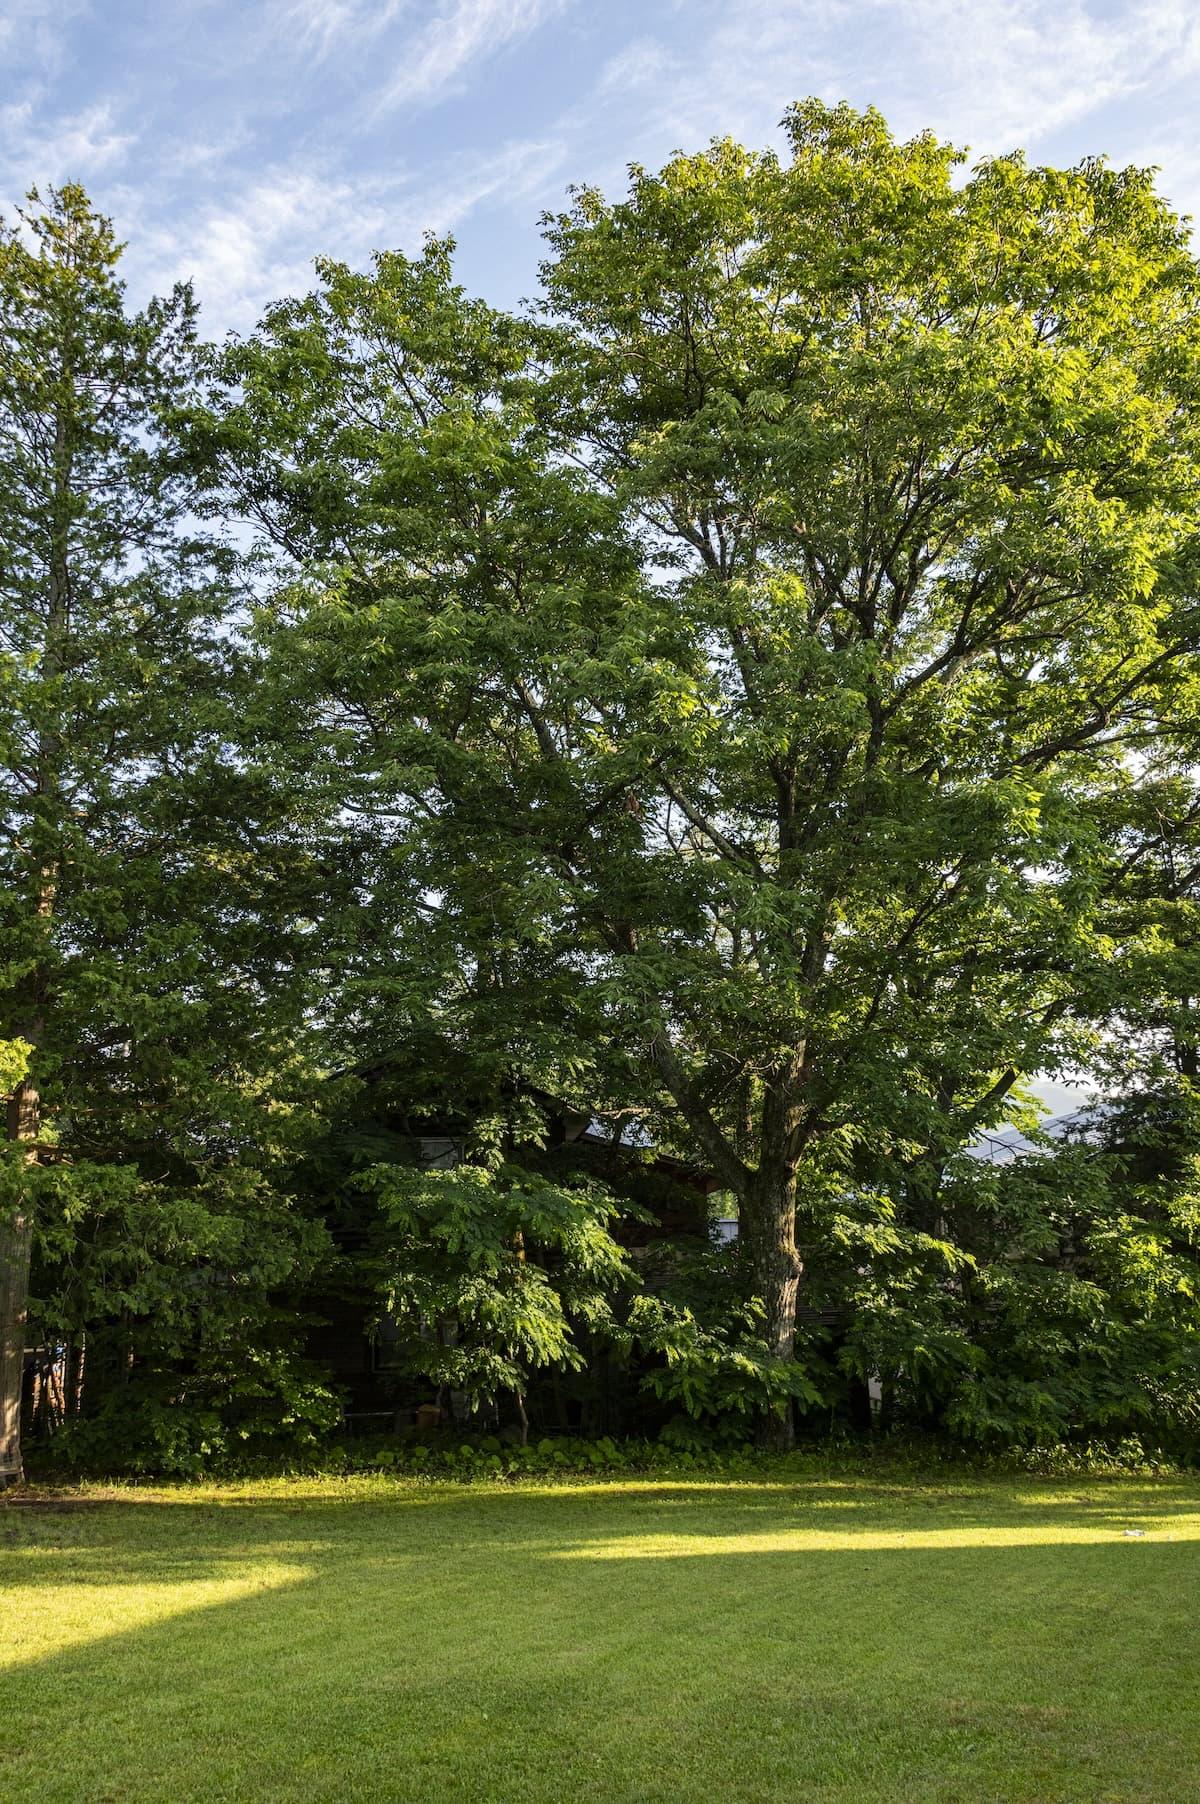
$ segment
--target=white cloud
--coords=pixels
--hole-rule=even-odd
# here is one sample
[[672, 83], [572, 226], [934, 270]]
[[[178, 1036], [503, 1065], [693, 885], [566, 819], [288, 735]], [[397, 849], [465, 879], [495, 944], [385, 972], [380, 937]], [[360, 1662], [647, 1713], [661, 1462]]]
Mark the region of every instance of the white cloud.
[[0, 184], [11, 197], [21, 194], [33, 183], [89, 182], [119, 166], [136, 140], [134, 132], [118, 129], [111, 105], [99, 103], [77, 113], [48, 121], [38, 117], [31, 100], [0, 108]]
[[1068, 0], [1052, 9], [1033, 0], [975, 0], [967, 7], [958, 0], [905, 0], [898, 10], [909, 26], [910, 50], [930, 79], [930, 97], [953, 136], [977, 142], [986, 134], [989, 148], [1034, 142], [1124, 99], [1152, 92], [1200, 67], [1200, 23], [1192, 6], [1172, 0], [1138, 0], [1104, 15], [1083, 0]]
[[378, 112], [404, 104], [428, 102], [455, 86], [470, 66], [533, 30], [562, 8], [569, 0], [453, 0], [401, 50], [399, 67], [377, 103]]
[[742, 0], [736, 8], [705, 9], [708, 30], [693, 29], [685, 49], [652, 39], [636, 40], [607, 65], [598, 82], [597, 105], [608, 110], [619, 93], [636, 95], [643, 136], [655, 131], [660, 142], [695, 146], [724, 131], [759, 142], [772, 131], [787, 103], [810, 94], [879, 106], [897, 131], [911, 132], [928, 126], [983, 153], [1033, 143], [1125, 100], [1150, 97], [1200, 71], [1200, 11], [1192, 0], [1122, 0], [1103, 11], [1091, 0], [898, 0]]
[[634, 40], [608, 61], [601, 72], [598, 87], [603, 96], [652, 90], [659, 81], [678, 79], [679, 65], [672, 53], [664, 44], [652, 38], [642, 37]]
[[0, 51], [10, 71], [15, 67], [49, 73], [60, 67], [66, 52], [66, 26], [86, 9], [86, 0], [4, 0], [0, 10]]
[[286, 295], [306, 292], [313, 286], [313, 259], [322, 254], [362, 264], [375, 248], [417, 249], [425, 232], [451, 233], [477, 206], [501, 194], [506, 203], [536, 194], [565, 154], [561, 142], [540, 140], [509, 144], [490, 156], [453, 159], [435, 177], [427, 170], [382, 181], [331, 175], [319, 166], [282, 166], [249, 183], [237, 197], [169, 230], [140, 230], [132, 239], [128, 261], [131, 285], [140, 295], [163, 290], [179, 279], [193, 279], [207, 334], [249, 329], [267, 304]]
[[[457, 86], [469, 68], [534, 29], [573, 0], [440, 0], [435, 5], [417, 4], [415, 0], [276, 0], [269, 13], [269, 35], [274, 43], [319, 64], [331, 56], [352, 60], [367, 47], [373, 60], [383, 59], [376, 41], [388, 33], [387, 59], [397, 65], [374, 109], [376, 114], [406, 103], [427, 103]], [[411, 16], [417, 27], [406, 35], [390, 29]]]
[[[311, 258], [323, 250], [359, 263], [377, 245], [416, 247], [423, 229], [451, 231], [476, 210], [511, 220], [511, 235], [488, 241], [501, 291], [531, 287], [535, 216], [567, 176], [619, 189], [629, 159], [652, 164], [727, 132], [753, 145], [773, 141], [783, 107], [808, 93], [879, 107], [900, 135], [928, 127], [983, 156], [1021, 144], [1056, 161], [1107, 148], [1117, 160], [1163, 164], [1163, 189], [1178, 206], [1200, 210], [1200, 160], [1192, 118], [1200, 56], [1200, 0], [646, 0], [638, 14], [567, 0], [264, 0], [260, 8], [238, 9], [228, 0], [173, 0], [136, 40], [140, 59], [99, 57], [106, 11], [93, 0], [0, 0], [0, 57], [7, 105], [0, 105], [0, 208], [34, 181], [82, 178], [131, 244], [126, 265], [135, 293], [193, 273], [209, 330], [249, 325], [265, 302], [311, 284]], [[576, 45], [575, 68], [548, 64], [534, 31], [559, 17]], [[487, 59], [520, 48], [506, 60], [504, 93], [488, 78]], [[430, 120], [420, 109], [453, 93], [457, 103]], [[514, 95], [531, 123], [510, 125]]]
[[285, 39], [291, 33], [295, 48], [320, 60], [352, 41], [362, 42], [376, 37], [407, 9], [410, 0], [282, 0], [273, 10]]

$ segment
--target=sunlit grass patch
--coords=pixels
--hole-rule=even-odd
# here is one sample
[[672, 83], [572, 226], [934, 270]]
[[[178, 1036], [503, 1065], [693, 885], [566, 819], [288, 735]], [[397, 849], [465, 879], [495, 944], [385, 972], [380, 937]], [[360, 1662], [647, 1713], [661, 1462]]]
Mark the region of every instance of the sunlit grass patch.
[[1200, 1490], [1181, 1482], [884, 1484], [850, 1480], [730, 1484], [666, 1481], [457, 1488], [359, 1479], [130, 1491], [77, 1510], [0, 1506], [0, 1602], [8, 1628], [0, 1716], [0, 1796], [14, 1804], [88, 1801], [334, 1800], [792, 1800], [1180, 1800], [1200, 1799], [1200, 1647], [1193, 1608], [1200, 1565]]

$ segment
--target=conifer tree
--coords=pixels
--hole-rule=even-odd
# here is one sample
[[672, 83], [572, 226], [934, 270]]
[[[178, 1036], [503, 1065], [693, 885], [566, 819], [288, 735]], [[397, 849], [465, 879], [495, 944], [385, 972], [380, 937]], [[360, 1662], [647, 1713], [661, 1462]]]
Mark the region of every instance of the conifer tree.
[[269, 1105], [263, 1079], [295, 1063], [287, 888], [298, 880], [266, 774], [233, 746], [248, 710], [247, 666], [233, 630], [232, 562], [222, 546], [195, 529], [195, 483], [173, 424], [195, 381], [197, 346], [194, 302], [186, 286], [131, 312], [117, 271], [121, 246], [77, 186], [38, 196], [0, 234], [0, 1033], [15, 1045], [0, 1207], [3, 1321], [0, 1375], [0, 1481], [19, 1478], [21, 1374], [32, 1251], [40, 1244], [46, 1330], [60, 1342], [97, 1324], [88, 1351], [91, 1396], [129, 1382], [137, 1362], [133, 1321], [151, 1316], [186, 1362], [185, 1319], [255, 1294], [289, 1270], [288, 1231], [266, 1220], [256, 1240], [254, 1210], [287, 1212], [262, 1189], [254, 1170], [287, 1115], [287, 1077]]

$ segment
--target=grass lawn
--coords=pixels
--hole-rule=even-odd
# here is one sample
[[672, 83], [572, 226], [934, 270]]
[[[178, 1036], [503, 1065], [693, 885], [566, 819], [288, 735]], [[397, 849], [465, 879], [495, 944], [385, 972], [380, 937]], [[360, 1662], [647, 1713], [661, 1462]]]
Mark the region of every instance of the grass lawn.
[[6, 1804], [190, 1804], [194, 1801], [575, 1800], [919, 1801], [1200, 1800], [1200, 1483], [945, 1480], [933, 1485], [816, 1477], [785, 1482], [608, 1482], [589, 1485], [446, 1487], [376, 1479], [110, 1492], [0, 1503], [0, 1796]]

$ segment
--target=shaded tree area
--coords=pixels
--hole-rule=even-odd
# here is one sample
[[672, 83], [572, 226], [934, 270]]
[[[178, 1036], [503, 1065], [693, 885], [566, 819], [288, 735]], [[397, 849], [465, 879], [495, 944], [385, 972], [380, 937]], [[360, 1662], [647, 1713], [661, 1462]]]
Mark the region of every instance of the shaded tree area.
[[279, 1178], [311, 1104], [311, 908], [321, 887], [300, 795], [286, 794], [254, 751], [255, 655], [235, 631], [241, 601], [231, 552], [195, 520], [196, 483], [176, 421], [197, 383], [195, 308], [186, 288], [134, 314], [125, 306], [112, 230], [74, 187], [39, 198], [0, 238], [0, 915], [3, 1033], [25, 1048], [0, 1173], [5, 1211], [4, 1456], [10, 1476], [21, 1469], [16, 1417], [23, 1344], [54, 1353], [35, 1402], [45, 1426], [87, 1417], [101, 1451], [198, 1445], [247, 1398], [276, 1423], [329, 1409], [295, 1366], [296, 1328], [269, 1300], [322, 1254], [323, 1230], [298, 1217]]
[[[669, 1417], [782, 1444], [863, 1413], [869, 1384], [884, 1421], [992, 1443], [1140, 1433], [1190, 1445], [1195, 1334], [1198, 283], [1185, 232], [1148, 175], [1095, 162], [1048, 170], [1014, 155], [962, 172], [960, 155], [928, 135], [897, 143], [877, 116], [804, 103], [786, 115], [787, 159], [721, 142], [548, 219], [540, 306], [521, 317], [468, 297], [454, 280], [451, 244], [318, 268], [319, 286], [216, 354], [196, 350], [188, 296], [126, 316], [111, 272], [112, 247], [73, 190], [51, 214], [103, 238], [94, 293], [75, 302], [91, 338], [66, 364], [27, 295], [62, 255], [7, 242], [11, 317], [34, 320], [57, 373], [38, 412], [38, 519], [73, 522], [6, 580], [14, 629], [11, 1002], [0, 1027], [20, 1060], [11, 1148], [14, 1241], [40, 1236], [39, 1318], [58, 1346], [86, 1337], [100, 1414], [155, 1386], [178, 1409], [181, 1372], [223, 1446], [249, 1384], [245, 1433], [318, 1431], [331, 1375], [307, 1377], [298, 1352], [330, 1285], [349, 1285], [417, 1393], [552, 1424], [587, 1395], [595, 1426]], [[676, 1159], [737, 1213], [737, 1245], [632, 1231], [655, 1157]], [[1065, 1135], [994, 1167], [976, 1156], [981, 1135], [1031, 1123], [1037, 1074], [1078, 1074], [1112, 1099]], [[118, 345], [128, 422], [77, 421], [60, 395], [98, 394]], [[61, 414], [104, 480], [64, 487], [52, 448]], [[608, 1131], [617, 1164], [571, 1166], [564, 1117]], [[64, 555], [87, 572], [85, 612], [55, 626]], [[453, 1164], [431, 1159], [437, 1110], [455, 1112]], [[112, 523], [139, 520], [151, 537], [127, 542]]]

